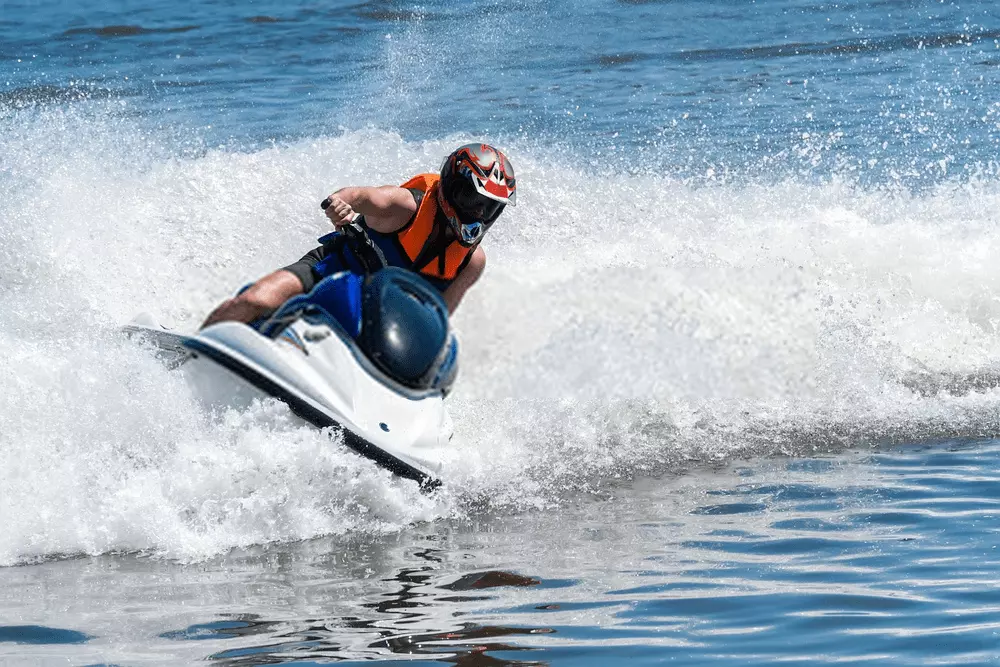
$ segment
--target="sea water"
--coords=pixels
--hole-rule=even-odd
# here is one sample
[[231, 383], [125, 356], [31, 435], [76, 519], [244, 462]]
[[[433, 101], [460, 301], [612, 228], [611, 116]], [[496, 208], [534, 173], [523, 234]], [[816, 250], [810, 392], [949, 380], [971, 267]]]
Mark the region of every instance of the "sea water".
[[[989, 664], [1000, 661], [1000, 339], [1000, 14], [990, 1], [712, 1], [214, 2], [0, 0], [0, 662], [13, 664], [218, 665], [365, 663], [493, 665], [722, 664]], [[453, 320], [462, 346], [460, 379], [448, 402], [457, 433], [443, 491], [429, 496], [343, 449], [272, 401], [210, 412], [151, 351], [121, 337], [118, 327], [143, 310], [187, 332], [234, 289], [305, 254], [328, 229], [317, 202], [344, 185], [397, 183], [438, 165], [458, 144], [481, 139], [504, 148], [516, 168], [520, 195], [483, 242], [489, 265]]]

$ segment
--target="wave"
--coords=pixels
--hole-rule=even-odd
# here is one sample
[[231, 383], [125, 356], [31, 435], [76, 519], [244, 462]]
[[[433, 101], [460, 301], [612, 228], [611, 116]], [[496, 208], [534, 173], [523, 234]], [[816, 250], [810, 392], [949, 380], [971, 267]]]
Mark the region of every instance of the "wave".
[[1000, 30], [970, 30], [965, 32], [948, 32], [917, 35], [889, 35], [822, 42], [792, 42], [783, 44], [704, 49], [691, 49], [668, 54], [668, 59], [679, 61], [749, 60], [757, 62], [780, 58], [810, 56], [828, 56], [889, 53], [893, 51], [956, 47], [968, 47], [1000, 39]]
[[63, 36], [83, 35], [88, 34], [103, 37], [125, 37], [141, 35], [181, 33], [199, 29], [202, 26], [194, 25], [160, 28], [148, 28], [138, 25], [107, 25], [109, 26], [72, 28], [62, 32]]
[[19, 87], [4, 91], [0, 91], [0, 112], [6, 109], [20, 110], [28, 107], [39, 106], [63, 106], [68, 104], [92, 100], [108, 100], [119, 97], [124, 96], [123, 91], [110, 89], [97, 84], [89, 83], [82, 83], [65, 86], [37, 85]]
[[190, 561], [246, 545], [338, 534], [395, 531], [410, 523], [447, 516], [559, 506], [586, 492], [602, 494], [624, 480], [749, 457], [808, 454], [878, 443], [997, 433], [1000, 397], [993, 378], [1000, 353], [996, 221], [1000, 183], [992, 177], [951, 179], [917, 192], [890, 186], [864, 186], [848, 177], [688, 182], [660, 173], [596, 173], [565, 159], [553, 170], [548, 147], [520, 139], [501, 141], [517, 166], [523, 197], [487, 238], [488, 271], [454, 319], [462, 345], [462, 375], [450, 400], [457, 431], [447, 491], [429, 498], [342, 450], [326, 435], [300, 425], [281, 404], [267, 402], [212, 411], [199, 404], [180, 375], [159, 366], [151, 352], [121, 340], [116, 327], [144, 309], [187, 331], [237, 286], [304, 254], [326, 230], [316, 202], [344, 184], [396, 182], [432, 167], [465, 136], [416, 143], [374, 128], [252, 151], [181, 147], [135, 120], [71, 110], [35, 109], [0, 118], [0, 471], [1, 564], [12, 564], [65, 554], [137, 551]]

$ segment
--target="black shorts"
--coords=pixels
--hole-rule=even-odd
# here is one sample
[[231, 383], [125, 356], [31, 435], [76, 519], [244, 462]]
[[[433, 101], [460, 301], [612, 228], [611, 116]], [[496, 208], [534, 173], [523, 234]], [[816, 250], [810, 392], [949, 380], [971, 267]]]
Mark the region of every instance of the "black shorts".
[[314, 269], [315, 265], [328, 257], [331, 248], [328, 244], [314, 249], [306, 254], [299, 260], [282, 268], [296, 276], [302, 284], [304, 292], [309, 292], [322, 278]]
[[[296, 262], [282, 268], [298, 277], [303, 286], [305, 292], [310, 292], [320, 280], [340, 270], [363, 271], [357, 260], [349, 257], [350, 253], [345, 253], [343, 244], [338, 244], [333, 240], [309, 252]], [[415, 205], [419, 208], [423, 199], [424, 193], [416, 189], [408, 189], [414, 198]], [[415, 219], [416, 212], [410, 220]], [[362, 217], [361, 225], [365, 224]]]

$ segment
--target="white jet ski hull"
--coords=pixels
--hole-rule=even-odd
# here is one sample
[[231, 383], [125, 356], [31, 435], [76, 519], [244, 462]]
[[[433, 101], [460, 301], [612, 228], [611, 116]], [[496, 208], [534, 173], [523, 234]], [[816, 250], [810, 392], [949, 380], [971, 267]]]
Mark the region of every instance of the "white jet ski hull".
[[338, 428], [346, 446], [401, 477], [415, 481], [427, 490], [439, 486], [442, 464], [449, 458], [451, 429], [442, 391], [411, 390], [386, 379], [358, 350], [341, 330], [298, 320], [290, 324], [274, 339], [263, 336], [247, 325], [227, 321], [209, 327], [190, 337], [164, 330], [148, 320], [138, 320], [124, 328], [127, 335], [140, 335], [159, 349], [169, 367], [183, 366], [194, 383], [200, 378], [233, 385], [233, 394], [246, 386], [283, 402], [300, 418], [318, 428]]

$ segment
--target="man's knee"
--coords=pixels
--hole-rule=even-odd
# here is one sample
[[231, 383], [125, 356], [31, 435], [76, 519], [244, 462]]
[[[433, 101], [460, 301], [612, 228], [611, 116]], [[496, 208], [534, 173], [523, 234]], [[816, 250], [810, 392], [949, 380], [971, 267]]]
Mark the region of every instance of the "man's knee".
[[279, 270], [259, 280], [236, 297], [240, 301], [247, 306], [264, 311], [270, 311], [276, 309], [289, 299], [304, 292], [301, 280], [289, 271]]
[[223, 305], [223, 308], [236, 310], [248, 314], [244, 317], [249, 317], [249, 321], [263, 316], [273, 311], [280, 306], [280, 303], [275, 304], [273, 299], [267, 298], [265, 294], [248, 289], [239, 295], [231, 299]]
[[202, 325], [203, 328], [221, 321], [231, 321], [250, 322], [270, 314], [289, 299], [304, 291], [301, 280], [290, 272], [280, 270], [262, 278], [233, 298], [227, 300], [212, 312]]

